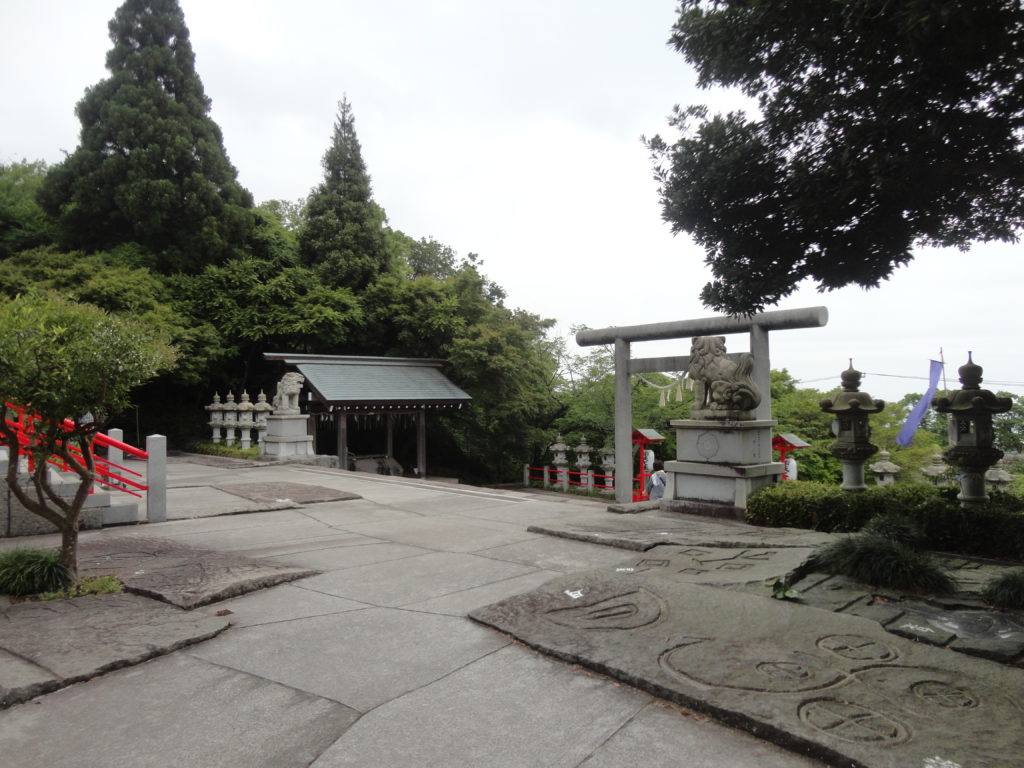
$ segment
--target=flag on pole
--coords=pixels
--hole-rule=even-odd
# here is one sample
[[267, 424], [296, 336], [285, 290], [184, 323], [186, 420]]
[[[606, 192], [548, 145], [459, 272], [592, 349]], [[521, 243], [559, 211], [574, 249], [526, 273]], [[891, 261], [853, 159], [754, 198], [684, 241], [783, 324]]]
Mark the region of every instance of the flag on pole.
[[918, 402], [909, 415], [896, 439], [897, 443], [905, 447], [909, 446], [936, 392], [939, 379], [943, 369], [943, 362], [930, 360], [929, 386], [926, 392]]

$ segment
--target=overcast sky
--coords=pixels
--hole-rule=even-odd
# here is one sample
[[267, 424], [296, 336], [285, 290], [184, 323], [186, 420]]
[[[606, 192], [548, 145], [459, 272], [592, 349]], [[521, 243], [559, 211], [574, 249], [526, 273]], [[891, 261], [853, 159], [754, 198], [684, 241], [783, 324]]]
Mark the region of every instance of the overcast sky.
[[[560, 335], [581, 324], [596, 328], [708, 317], [697, 295], [710, 276], [701, 250], [662, 221], [656, 186], [641, 135], [668, 134], [667, 117], [674, 104], [708, 103], [720, 111], [743, 104], [736, 95], [698, 91], [691, 68], [665, 44], [675, 17], [675, 0], [372, 0], [181, 0], [201, 78], [240, 180], [258, 200], [300, 198], [321, 180], [320, 160], [329, 143], [338, 100], [348, 95], [376, 200], [386, 210], [391, 226], [415, 238], [430, 237], [484, 260], [483, 272], [508, 291], [508, 304], [557, 320]], [[825, 328], [772, 333], [772, 365], [821, 390], [836, 386], [849, 357], [866, 375], [862, 388], [887, 400], [924, 390], [929, 360], [944, 352], [949, 385], [970, 349], [985, 371], [986, 386], [1024, 395], [1020, 324], [1024, 267], [1017, 245], [978, 245], [968, 253], [925, 250], [877, 291], [850, 288], [824, 295], [808, 285], [777, 308], [828, 306], [831, 319]], [[119, 0], [0, 0], [0, 162], [42, 159], [53, 164], [77, 146], [79, 126], [73, 108], [87, 87], [106, 77], [107, 24]], [[685, 341], [634, 344], [633, 356], [686, 354], [689, 344]], [[729, 352], [746, 349], [745, 336], [729, 336]]]

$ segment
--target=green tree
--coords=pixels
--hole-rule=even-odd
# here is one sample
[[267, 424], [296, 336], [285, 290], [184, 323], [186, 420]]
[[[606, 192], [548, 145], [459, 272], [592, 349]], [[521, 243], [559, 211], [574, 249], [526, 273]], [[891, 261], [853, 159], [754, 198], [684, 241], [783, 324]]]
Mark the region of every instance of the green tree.
[[[13, 427], [0, 417], [0, 441], [10, 450], [6, 481], [11, 492], [29, 510], [56, 526], [62, 535], [60, 561], [74, 577], [77, 573], [77, 542], [81, 511], [96, 475], [90, 447], [96, 435], [117, 411], [129, 406], [131, 390], [174, 362], [175, 354], [164, 337], [139, 323], [107, 313], [100, 309], [42, 293], [33, 293], [0, 303], [0, 403], [10, 403], [40, 417], [35, 427], [36, 444], [22, 446]], [[51, 485], [48, 460], [52, 455], [62, 460], [79, 476], [79, 486], [72, 498], [62, 497]], [[32, 458], [31, 488], [19, 482], [18, 471], [22, 455]]]
[[47, 172], [46, 164], [41, 161], [30, 162], [24, 161], [7, 164], [0, 163], [0, 261], [20, 251], [48, 244], [52, 238], [52, 223], [35, 199]]
[[996, 446], [1005, 452], [1024, 453], [1024, 400], [1020, 397], [1005, 391], [995, 393], [1000, 397], [1010, 397], [1014, 401], [1011, 410], [1005, 413], [993, 415], [993, 423]]
[[814, 279], [824, 291], [852, 284], [874, 287], [911, 259], [914, 244], [966, 247], [974, 241], [1015, 241], [1024, 219], [1024, 96], [1019, 67], [1024, 55], [1024, 6], [1017, 0], [985, 0], [937, 3], [932, 0], [818, 2], [683, 0], [670, 42], [698, 71], [699, 85], [737, 87], [758, 101], [759, 115], [749, 119], [742, 111], [708, 118], [705, 107], [677, 108], [671, 123], [683, 133], [673, 146], [657, 136], [649, 141], [661, 186], [663, 213], [675, 232], [689, 232], [703, 248], [715, 278], [700, 294], [707, 306], [730, 313], [752, 313], [790, 294], [804, 278]]
[[220, 129], [209, 116], [210, 101], [195, 70], [195, 60], [183, 14], [176, 0], [126, 0], [108, 26], [113, 44], [105, 62], [112, 76], [89, 88], [75, 109], [82, 125], [79, 147], [48, 174], [38, 197], [45, 210], [57, 218], [62, 244], [69, 249], [106, 250], [123, 243], [136, 241], [155, 256], [153, 267], [162, 272], [198, 272], [205, 264], [222, 263], [245, 238], [253, 224], [251, 195], [237, 183], [237, 173], [226, 154]]
[[303, 263], [315, 269], [325, 283], [331, 286], [343, 286], [358, 291], [364, 288], [379, 274], [387, 269], [389, 258], [385, 228], [385, 213], [372, 199], [371, 185], [355, 129], [354, 114], [347, 98], [339, 102], [331, 143], [323, 158], [324, 181], [311, 192], [307, 201], [305, 221], [300, 232], [299, 243]]

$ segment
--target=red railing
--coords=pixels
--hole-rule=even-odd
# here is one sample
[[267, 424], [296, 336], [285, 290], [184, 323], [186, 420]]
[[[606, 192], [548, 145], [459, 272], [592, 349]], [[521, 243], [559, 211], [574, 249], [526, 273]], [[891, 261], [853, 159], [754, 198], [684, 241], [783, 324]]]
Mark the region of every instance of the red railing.
[[[527, 483], [531, 481], [543, 483], [545, 487], [562, 485], [560, 474], [565, 474], [568, 485], [589, 489], [604, 490], [614, 490], [614, 482], [614, 475], [563, 470], [552, 467], [537, 467], [525, 466], [524, 470]], [[592, 483], [587, 479], [593, 477]]]
[[[99, 432], [95, 437], [90, 448], [94, 468], [95, 482], [105, 488], [118, 491], [141, 498], [141, 494], [135, 491], [146, 491], [149, 487], [133, 478], [143, 478], [142, 474], [91, 452], [97, 445], [107, 449], [108, 453], [112, 449], [145, 460], [149, 457], [145, 451], [112, 438]], [[5, 423], [13, 430], [21, 450], [27, 449], [38, 443], [36, 426], [42, 419], [11, 403], [5, 403], [6, 409], [4, 416]], [[52, 454], [46, 462], [64, 472], [73, 470], [63, 458]], [[86, 463], [80, 449], [73, 445], [65, 444], [66, 448], [80, 468], [84, 468]], [[61, 427], [69, 433], [74, 425], [70, 420], [64, 420]], [[34, 460], [30, 453], [28, 457], [30, 471], [34, 471]], [[15, 418], [7, 417], [12, 411]], [[12, 454], [8, 460], [16, 460]], [[5, 444], [0, 437], [0, 445]]]

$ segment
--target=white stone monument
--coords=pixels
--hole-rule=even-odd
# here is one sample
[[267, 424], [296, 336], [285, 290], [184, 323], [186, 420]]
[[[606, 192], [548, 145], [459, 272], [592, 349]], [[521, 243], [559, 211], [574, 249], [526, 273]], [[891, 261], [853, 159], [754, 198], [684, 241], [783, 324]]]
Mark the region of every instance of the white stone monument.
[[306, 379], [299, 373], [290, 372], [285, 374], [278, 384], [277, 393], [273, 400], [274, 412], [267, 417], [266, 435], [263, 440], [263, 455], [279, 459], [284, 459], [300, 456], [314, 456], [313, 437], [308, 432], [308, 415], [301, 413], [299, 406], [299, 395]]

